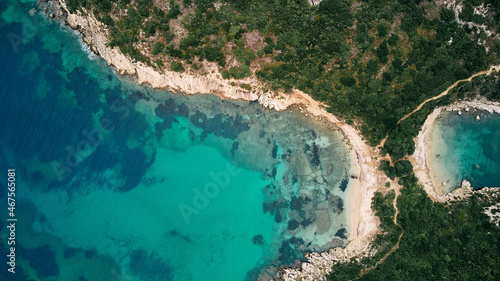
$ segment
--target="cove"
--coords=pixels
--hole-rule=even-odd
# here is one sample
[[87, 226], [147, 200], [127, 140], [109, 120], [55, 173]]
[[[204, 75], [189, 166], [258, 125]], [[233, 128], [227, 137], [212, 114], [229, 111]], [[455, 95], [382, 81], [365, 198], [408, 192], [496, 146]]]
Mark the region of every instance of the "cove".
[[436, 121], [432, 128], [431, 137], [431, 145], [429, 153], [430, 165], [436, 180], [440, 183], [446, 185], [442, 188], [447, 192], [461, 186], [462, 180], [468, 180], [473, 188], [492, 187], [500, 187], [500, 181], [498, 175], [500, 171], [500, 115], [483, 111], [466, 112], [460, 115], [455, 112], [451, 112], [445, 111]]
[[[61, 280], [225, 280], [256, 280], [259, 276], [276, 274], [276, 268], [293, 264], [308, 251], [321, 251], [346, 244], [349, 227], [344, 208], [350, 186], [351, 157], [349, 145], [339, 130], [331, 124], [303, 116], [296, 107], [286, 112], [269, 111], [254, 102], [220, 100], [218, 96], [182, 95], [138, 85], [130, 78], [117, 76], [103, 61], [88, 50], [73, 31], [37, 13], [31, 16], [28, 11], [36, 5], [31, 1], [1, 2], [0, 37], [16, 40], [0, 40], [1, 64], [0, 77], [2, 82], [0, 112], [2, 123], [0, 160], [2, 170], [16, 168], [18, 191], [18, 278], [51, 278]], [[6, 201], [2, 193], [2, 209]]]

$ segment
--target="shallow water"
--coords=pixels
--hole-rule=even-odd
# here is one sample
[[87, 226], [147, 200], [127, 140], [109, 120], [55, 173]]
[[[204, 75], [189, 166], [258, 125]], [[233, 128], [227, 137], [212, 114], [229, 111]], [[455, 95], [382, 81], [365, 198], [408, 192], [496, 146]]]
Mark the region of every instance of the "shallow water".
[[[476, 111], [459, 115], [455, 112], [444, 112], [436, 121], [431, 132], [432, 148], [430, 159], [430, 164], [438, 182], [445, 183], [444, 191], [448, 192], [460, 186], [463, 179], [470, 181], [473, 188], [492, 187], [500, 187], [500, 155], [500, 114], [493, 114], [483, 111]], [[476, 120], [476, 116], [480, 116], [480, 120]]]
[[[27, 12], [35, 5], [31, 2], [0, 2], [0, 37], [9, 39], [0, 41], [0, 78], [2, 82], [0, 107], [1, 133], [0, 165], [2, 170], [16, 168], [17, 194], [17, 280], [24, 280], [26, 276], [63, 280], [254, 280], [267, 268], [292, 264], [307, 251], [318, 251], [345, 244], [348, 227], [344, 207], [350, 175], [351, 160], [348, 146], [339, 131], [295, 113], [269, 111], [254, 102], [224, 101], [214, 96], [183, 96], [136, 85], [130, 79], [116, 76], [103, 61], [89, 52], [73, 32], [37, 13], [32, 17]], [[7, 194], [1, 193], [2, 203]]]

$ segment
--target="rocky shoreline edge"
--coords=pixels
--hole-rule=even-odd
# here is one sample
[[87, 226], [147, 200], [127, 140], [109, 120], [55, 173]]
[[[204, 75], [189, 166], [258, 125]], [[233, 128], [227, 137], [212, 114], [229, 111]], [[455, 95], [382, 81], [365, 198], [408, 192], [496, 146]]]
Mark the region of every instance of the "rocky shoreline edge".
[[351, 229], [348, 236], [348, 243], [345, 248], [333, 248], [328, 251], [320, 253], [311, 252], [305, 255], [307, 261], [291, 267], [280, 269], [278, 280], [326, 280], [326, 275], [330, 273], [333, 265], [336, 261], [348, 261], [354, 257], [370, 256], [374, 254], [369, 247], [379, 231], [379, 222], [371, 208], [371, 203], [373, 195], [386, 181], [385, 175], [378, 170], [378, 164], [375, 158], [379, 154], [375, 149], [367, 145], [360, 133], [353, 127], [342, 122], [336, 117], [326, 111], [325, 106], [305, 93], [294, 89], [292, 94], [263, 92], [263, 84], [254, 77], [246, 78], [238, 81], [251, 85], [253, 91], [248, 91], [236, 86], [231, 86], [232, 79], [224, 80], [215, 63], [205, 62], [205, 66], [211, 71], [205, 76], [190, 73], [188, 69], [185, 74], [165, 70], [161, 73], [141, 62], [133, 62], [117, 48], [111, 48], [106, 45], [109, 41], [106, 28], [90, 13], [83, 14], [79, 11], [75, 14], [69, 13], [64, 0], [53, 0], [48, 3], [50, 10], [43, 10], [49, 17], [60, 20], [82, 35], [83, 42], [97, 55], [101, 57], [120, 75], [131, 76], [135, 78], [138, 84], [146, 84], [152, 87], [187, 94], [208, 94], [217, 95], [224, 99], [255, 101], [267, 108], [282, 111], [293, 105], [298, 106], [305, 115], [311, 114], [316, 120], [325, 119], [340, 128], [352, 147], [351, 156], [357, 165], [353, 163], [353, 172], [359, 175], [358, 179], [353, 181], [348, 204], [349, 211], [348, 218]]

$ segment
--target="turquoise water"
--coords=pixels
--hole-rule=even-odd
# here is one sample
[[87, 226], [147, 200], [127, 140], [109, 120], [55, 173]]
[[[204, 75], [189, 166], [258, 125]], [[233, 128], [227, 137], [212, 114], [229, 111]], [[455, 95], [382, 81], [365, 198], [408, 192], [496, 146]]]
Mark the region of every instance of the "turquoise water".
[[[277, 274], [274, 268], [295, 263], [308, 251], [319, 251], [346, 244], [347, 222], [344, 203], [349, 186], [351, 160], [348, 146], [338, 130], [290, 111], [281, 113], [266, 110], [254, 102], [224, 101], [214, 96], [184, 96], [136, 85], [131, 79], [117, 76], [104, 62], [89, 51], [74, 32], [39, 13], [30, 16], [28, 11], [37, 5], [31, 1], [0, 1], [0, 42], [1, 119], [0, 170], [16, 169], [17, 195], [17, 271], [14, 280], [205, 280], [257, 280], [258, 276]], [[6, 210], [6, 192], [0, 195], [2, 210]], [[3, 270], [0, 280], [12, 280], [12, 275]], [[7, 245], [2, 237], [2, 256], [6, 257]], [[2, 235], [8, 234], [2, 220]]]
[[[500, 136], [500, 114], [493, 114], [483, 111], [477, 111], [459, 115], [455, 112], [444, 112], [437, 120], [433, 127], [432, 134], [433, 145], [430, 163], [432, 169], [438, 178], [439, 183], [446, 182], [445, 190], [450, 191], [460, 186], [463, 179], [471, 182], [472, 187], [476, 188], [489, 187], [500, 187]], [[476, 120], [476, 116], [480, 116], [480, 120]]]

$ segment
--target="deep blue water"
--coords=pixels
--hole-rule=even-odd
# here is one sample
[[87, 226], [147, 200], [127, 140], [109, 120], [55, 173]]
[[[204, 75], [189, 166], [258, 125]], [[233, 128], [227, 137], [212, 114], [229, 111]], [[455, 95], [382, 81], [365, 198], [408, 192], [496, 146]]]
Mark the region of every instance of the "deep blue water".
[[[306, 252], [345, 245], [348, 227], [343, 201], [349, 189], [351, 159], [347, 145], [338, 131], [332, 131], [292, 112], [269, 112], [256, 103], [223, 101], [213, 96], [182, 96], [137, 85], [130, 79], [116, 76], [108, 66], [84, 47], [75, 32], [37, 12], [32, 16], [27, 12], [36, 5], [32, 1], [0, 1], [0, 82], [0, 179], [6, 183], [6, 169], [16, 169], [16, 272], [14, 276], [2, 268], [0, 280], [24, 280], [41, 278], [45, 280], [255, 280], [265, 269], [292, 264]], [[6, 257], [8, 248], [5, 242], [6, 192], [1, 192], [2, 207], [2, 256]]]

